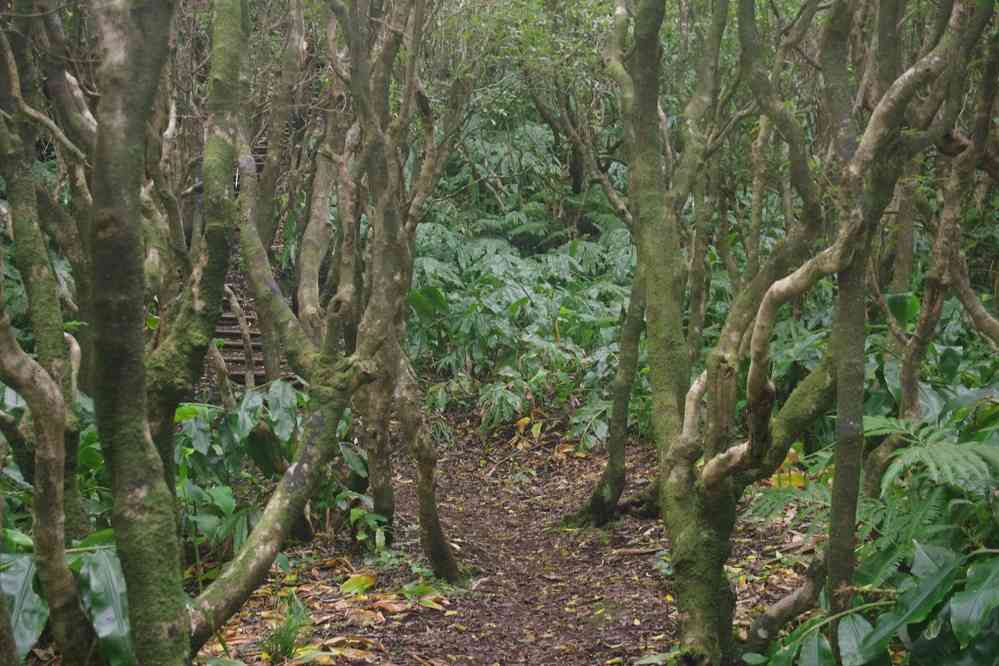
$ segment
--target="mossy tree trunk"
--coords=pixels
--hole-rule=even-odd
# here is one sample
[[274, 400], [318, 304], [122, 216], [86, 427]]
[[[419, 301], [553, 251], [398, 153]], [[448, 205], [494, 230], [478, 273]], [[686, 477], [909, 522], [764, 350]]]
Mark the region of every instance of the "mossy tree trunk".
[[[39, 357], [45, 359], [47, 368], [24, 352], [16, 340], [5, 306], [3, 290], [0, 285], [0, 379], [23, 397], [31, 413], [34, 450], [33, 483], [35, 490], [34, 505], [36, 557], [43, 591], [49, 604], [54, 642], [64, 655], [65, 663], [75, 665], [89, 664], [94, 647], [93, 632], [81, 606], [74, 578], [65, 561], [65, 515], [64, 510], [65, 443], [67, 410], [59, 373], [69, 370], [61, 359], [62, 350], [41, 351], [45, 345], [39, 340]], [[29, 170], [20, 170], [20, 174], [6, 172], [8, 190], [12, 203], [12, 216], [16, 225], [26, 232], [33, 223], [34, 193]], [[18, 165], [19, 137], [9, 129], [5, 120], [0, 117], [0, 156], [6, 165]], [[30, 265], [26, 276], [36, 275], [35, 292], [44, 289], [48, 259], [46, 255], [45, 266]], [[45, 300], [36, 293], [30, 297], [35, 327], [43, 323], [41, 316], [45, 309]], [[51, 328], [36, 328], [36, 336], [52, 332]], [[62, 344], [61, 314], [56, 330]], [[30, 239], [24, 238], [24, 246], [31, 247]], [[45, 356], [51, 352], [60, 354], [55, 358]], [[53, 305], [59, 314], [58, 300]]]
[[240, 73], [246, 34], [242, 0], [229, 0], [216, 4], [213, 25], [205, 142], [202, 166], [204, 189], [203, 211], [204, 219], [198, 239], [192, 239], [193, 254], [190, 258], [190, 272], [179, 296], [162, 311], [155, 341], [147, 347], [145, 365], [147, 374], [148, 418], [154, 442], [160, 455], [168, 488], [175, 491], [175, 472], [174, 413], [179, 402], [190, 399], [203, 370], [205, 357], [225, 302], [225, 278], [229, 263], [234, 233], [239, 221], [239, 206], [233, 193], [233, 175], [235, 171], [240, 109]]
[[583, 508], [565, 519], [568, 524], [601, 526], [613, 519], [617, 511], [617, 506], [626, 484], [626, 446], [627, 442], [630, 400], [638, 365], [639, 347], [645, 319], [645, 285], [639, 270], [634, 277], [628, 305], [619, 338], [618, 364], [611, 387], [612, 406], [607, 439], [607, 463], [591, 494], [587, 503]]
[[98, 165], [93, 177], [94, 213], [93, 219], [94, 315], [96, 371], [95, 406], [102, 445], [111, 474], [114, 503], [112, 520], [127, 587], [132, 634], [138, 662], [147, 665], [181, 665], [189, 662], [189, 633], [172, 491], [166, 482], [164, 465], [152, 439], [147, 418], [145, 351], [145, 315], [140, 193], [145, 169], [146, 127], [168, 49], [168, 35], [174, 7], [173, 2], [103, 5], [96, 14], [101, 56], [99, 75], [102, 93], [95, 160]]
[[[42, 588], [50, 607], [53, 637], [67, 664], [88, 664], [96, 656], [94, 635], [80, 603], [75, 580], [64, 559], [67, 532], [79, 537], [88, 531], [88, 520], [81, 501], [75, 477], [76, 426], [70, 403], [74, 399], [76, 379], [63, 329], [62, 312], [57, 283], [39, 221], [33, 171], [38, 112], [24, 98], [34, 90], [34, 75], [26, 53], [29, 24], [22, 22], [17, 27], [23, 31], [9, 40], [7, 31], [0, 32], [0, 54], [3, 70], [0, 80], [0, 174], [5, 178], [7, 195], [11, 203], [11, 234], [15, 241], [15, 261], [24, 281], [35, 344], [35, 359], [24, 352], [17, 341], [6, 310], [3, 290], [0, 284], [0, 379], [24, 398], [29, 413], [20, 423], [8, 421], [11, 443], [22, 447], [22, 462], [29, 466], [35, 492], [33, 505], [36, 554]], [[18, 5], [18, 10], [27, 10], [29, 6]]]
[[[468, 73], [458, 73], [451, 85], [444, 122], [439, 124], [421, 82], [419, 64], [431, 2], [417, 0], [388, 7], [364, 2], [346, 4], [334, 1], [330, 3], [340, 28], [345, 31], [350, 68], [347, 75], [351, 99], [363, 140], [360, 164], [356, 170], [339, 169], [340, 176], [346, 175], [356, 190], [362, 172], [365, 177], [366, 199], [352, 198], [367, 214], [370, 226], [364, 284], [368, 296], [357, 331], [356, 355], [373, 361], [381, 369], [377, 377], [356, 397], [365, 428], [364, 437], [368, 455], [369, 492], [374, 500], [374, 510], [386, 518], [391, 529], [394, 511], [389, 423], [395, 395], [404, 388], [400, 375], [407, 308], [405, 297], [411, 285], [416, 228], [424, 212], [425, 203], [437, 181], [461, 125], [470, 86]], [[449, 577], [457, 570], [435, 511], [421, 511], [421, 517], [432, 522], [423, 526], [425, 552]], [[409, 448], [417, 457], [418, 474], [424, 489], [432, 489], [434, 456], [427, 450], [430, 440], [420, 435], [422, 427], [400, 406], [400, 420], [409, 421]], [[421, 122], [423, 143], [410, 183], [403, 177], [412, 124], [418, 116]], [[330, 302], [335, 308], [362, 299], [357, 293], [340, 293]], [[339, 276], [343, 290], [357, 287], [348, 277], [349, 266], [341, 266]], [[393, 100], [393, 89], [398, 89], [398, 100]], [[405, 60], [399, 57], [405, 47]]]
[[[0, 104], [0, 109], [14, 117], [9, 128], [0, 174], [6, 179], [8, 196], [12, 205], [11, 237], [16, 239], [14, 261], [24, 280], [29, 304], [29, 316], [35, 336], [37, 359], [62, 389], [67, 409], [64, 419], [67, 428], [64, 447], [65, 462], [63, 507], [67, 520], [67, 538], [82, 538], [91, 530], [76, 478], [78, 437], [76, 420], [73, 409], [76, 387], [64, 332], [62, 306], [57, 279], [49, 258], [36, 191], [38, 187], [34, 173], [34, 155], [32, 149], [39, 137], [36, 122], [23, 110], [40, 97], [36, 72], [30, 56], [30, 22], [22, 22], [15, 29], [1, 35], [4, 66], [0, 78], [0, 88], [5, 99]], [[20, 452], [27, 465], [26, 474], [33, 478], [33, 464], [28, 451]], [[29, 11], [31, 3], [20, 3], [17, 11]]]
[[849, 265], [837, 275], [838, 293], [832, 343], [837, 366], [836, 446], [834, 456], [835, 474], [832, 492], [829, 541], [826, 553], [831, 612], [838, 613], [849, 607], [851, 594], [848, 590], [854, 572], [856, 539], [856, 514], [864, 445], [863, 426], [865, 367], [866, 288], [865, 283], [867, 252], [859, 247]]

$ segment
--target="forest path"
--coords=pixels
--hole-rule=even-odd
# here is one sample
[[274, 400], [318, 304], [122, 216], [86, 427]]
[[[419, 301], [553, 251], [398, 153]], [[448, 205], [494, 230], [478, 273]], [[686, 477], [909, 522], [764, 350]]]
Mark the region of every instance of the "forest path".
[[[565, 529], [559, 525], [563, 516], [581, 505], [603, 468], [602, 456], [579, 456], [555, 434], [535, 440], [512, 429], [483, 441], [470, 420], [456, 424], [459, 442], [440, 451], [438, 494], [441, 516], [462, 565], [476, 572], [466, 586], [432, 591], [423, 604], [404, 595], [406, 585], [417, 579], [409, 563], [421, 561], [415, 513], [414, 484], [409, 462], [398, 461], [397, 474], [397, 555], [377, 563], [355, 554], [347, 559], [343, 538], [290, 551], [294, 573], [272, 570], [271, 583], [260, 590], [225, 631], [231, 652], [247, 663], [265, 663], [259, 642], [285, 613], [277, 600], [290, 588], [309, 606], [313, 621], [312, 638], [303, 642], [329, 655], [297, 663], [370, 663], [390, 665], [515, 664], [548, 665], [631, 664], [645, 655], [667, 653], [673, 648], [677, 617], [662, 555], [666, 548], [661, 522], [625, 515], [606, 529]], [[741, 618], [762, 602], [761, 589], [773, 595], [794, 585], [794, 575], [770, 562], [787, 537], [772, 529], [769, 534], [743, 534], [736, 538], [736, 578]], [[655, 452], [648, 446], [629, 447], [630, 490], [643, 486], [655, 471]], [[372, 575], [376, 583], [364, 596], [345, 596], [339, 586], [351, 575]], [[778, 576], [779, 586], [764, 588], [766, 574]]]

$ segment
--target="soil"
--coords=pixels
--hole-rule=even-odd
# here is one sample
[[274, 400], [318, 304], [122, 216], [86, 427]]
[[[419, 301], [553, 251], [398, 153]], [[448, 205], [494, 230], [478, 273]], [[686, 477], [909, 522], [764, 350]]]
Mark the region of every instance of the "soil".
[[[441, 515], [460, 562], [472, 573], [464, 584], [452, 587], [428, 578], [418, 542], [413, 475], [408, 462], [398, 462], [396, 538], [389, 555], [366, 556], [342, 534], [321, 533], [310, 545], [288, 548], [284, 570], [276, 564], [268, 581], [220, 633], [230, 657], [249, 664], [283, 662], [266, 641], [287, 614], [287, 596], [292, 590], [309, 609], [312, 624], [299, 635], [295, 663], [371, 663], [389, 665], [513, 664], [558, 665], [662, 663], [675, 646], [678, 614], [671, 591], [668, 546], [660, 521], [626, 514], [605, 529], [570, 529], [560, 526], [564, 516], [581, 506], [603, 468], [602, 456], [579, 453], [557, 435], [561, 428], [534, 437], [529, 423], [489, 436], [482, 436], [472, 415], [450, 419], [455, 442], [440, 451], [438, 498]], [[801, 536], [780, 524], [762, 524], [741, 520], [729, 573], [738, 596], [736, 627], [744, 632], [755, 613], [796, 586], [807, 559]], [[629, 446], [629, 490], [635, 496], [655, 473], [655, 451], [648, 445]], [[345, 594], [340, 588], [347, 580], [371, 586], [359, 594]], [[220, 640], [213, 640], [202, 652], [202, 658], [224, 655]]]

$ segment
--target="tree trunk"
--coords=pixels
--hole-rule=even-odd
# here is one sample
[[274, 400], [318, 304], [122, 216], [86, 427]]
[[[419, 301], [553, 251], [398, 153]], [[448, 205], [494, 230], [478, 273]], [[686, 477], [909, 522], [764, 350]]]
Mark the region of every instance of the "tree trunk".
[[730, 540], [736, 517], [736, 497], [729, 484], [724, 484], [715, 492], [701, 492], [696, 487], [697, 474], [691, 469], [674, 468], [662, 490], [662, 510], [669, 528], [677, 605], [682, 619], [681, 645], [688, 663], [717, 666], [726, 663], [733, 653], [732, 631], [735, 597], [724, 569], [731, 550]]
[[621, 327], [617, 370], [611, 387], [613, 403], [607, 441], [608, 460], [603, 472], [594, 489], [587, 504], [579, 511], [567, 517], [567, 524], [581, 526], [591, 524], [599, 527], [609, 522], [616, 514], [618, 502], [626, 485], [626, 446], [630, 400], [637, 368], [641, 335], [644, 327], [645, 305], [645, 290], [641, 270], [637, 270], [633, 280], [627, 312]]
[[147, 421], [145, 370], [145, 317], [140, 195], [145, 163], [145, 131], [168, 48], [169, 25], [173, 14], [173, 2], [145, 4], [140, 12], [123, 5], [103, 5], [95, 16], [104, 57], [99, 70], [102, 93], [94, 176], [94, 217], [93, 234], [95, 355], [96, 359], [95, 406], [102, 445], [111, 474], [114, 508], [112, 520], [127, 587], [131, 626], [137, 661], [145, 666], [181, 666], [188, 661], [189, 640], [172, 493], [165, 480], [163, 463], [153, 443]]
[[[16, 263], [24, 281], [29, 303], [29, 315], [35, 339], [37, 361], [26, 354], [17, 342], [4, 306], [6, 301], [0, 284], [0, 378], [23, 397], [30, 413], [34, 447], [33, 474], [36, 557], [43, 590], [51, 610], [53, 637], [67, 665], [88, 664], [93, 644], [93, 632], [83, 612], [73, 576], [65, 561], [66, 484], [74, 495], [70, 503], [75, 529], [83, 531], [88, 517], [76, 514], [81, 505], [75, 479], [75, 464], [67, 473], [65, 441], [68, 420], [72, 413], [67, 408], [65, 395], [72, 399], [74, 377], [69, 363], [56, 280], [39, 224], [32, 172], [34, 160], [28, 147], [34, 145], [35, 134], [29, 120], [16, 110], [11, 125], [0, 115], [0, 163], [10, 199]], [[0, 32], [0, 42], [9, 75], [1, 79], [5, 107], [22, 94], [11, 46], [5, 33]], [[0, 274], [4, 263], [0, 258]]]
[[866, 293], [865, 283], [867, 244], [861, 241], [849, 266], [838, 273], [838, 293], [833, 345], [837, 368], [837, 439], [834, 457], [835, 471], [832, 492], [829, 541], [826, 556], [830, 612], [834, 614], [849, 608], [851, 596], [847, 588], [851, 585], [855, 563], [856, 529], [856, 513], [861, 477], [864, 439], [863, 425], [865, 353]]
[[453, 583], [459, 580], [460, 570], [443, 530], [437, 508], [435, 473], [437, 456], [432, 436], [423, 414], [423, 395], [410, 361], [404, 354], [400, 354], [399, 407], [399, 416], [402, 423], [402, 437], [416, 463], [416, 485], [421, 545], [436, 576]]
[[195, 653], [241, 606], [264, 580], [270, 567], [304, 507], [325, 474], [326, 465], [338, 451], [337, 426], [363, 371], [356, 363], [348, 361], [337, 364], [331, 358], [323, 358], [309, 378], [311, 413], [306, 415], [300, 448], [296, 459], [288, 468], [269, 500], [260, 519], [241, 550], [221, 575], [192, 602], [190, 610], [191, 650]]
[[[372, 498], [374, 512], [386, 520], [386, 543], [392, 543], [395, 505], [395, 498], [392, 477], [392, 449], [389, 428], [395, 386], [396, 372], [389, 370], [391, 362], [382, 349], [380, 353], [382, 358], [381, 365], [387, 370], [377, 380], [360, 391], [356, 402], [363, 419], [362, 425], [363, 443], [367, 456], [368, 482], [368, 492]], [[393, 340], [385, 343], [395, 345]]]

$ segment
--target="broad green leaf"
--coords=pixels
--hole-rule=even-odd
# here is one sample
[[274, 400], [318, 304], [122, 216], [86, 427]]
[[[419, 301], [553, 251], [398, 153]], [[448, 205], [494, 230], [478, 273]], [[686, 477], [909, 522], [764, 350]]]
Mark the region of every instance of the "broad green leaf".
[[972, 643], [955, 654], [929, 660], [912, 661], [915, 666], [978, 666], [999, 664], [999, 609], [992, 611], [990, 618], [981, 632]]
[[841, 619], [839, 623], [838, 634], [838, 642], [843, 666], [860, 666], [871, 660], [869, 653], [862, 651], [861, 646], [865, 643], [865, 639], [872, 633], [873, 629], [872, 625], [858, 613], [853, 613]]
[[[899, 629], [908, 624], [925, 620], [936, 606], [950, 591], [958, 574], [960, 561], [956, 557], [949, 561], [931, 560], [939, 567], [923, 577], [918, 584], [901, 595], [892, 611], [879, 617], [876, 629], [866, 636], [861, 647], [864, 654], [869, 655], [880, 653]], [[923, 548], [923, 553], [931, 553], [942, 557], [943, 549], [932, 551], [928, 548]], [[923, 566], [930, 568], [930, 560], [926, 560]], [[920, 556], [917, 543], [917, 558]]]
[[836, 663], [833, 654], [831, 646], [825, 636], [819, 631], [813, 631], [801, 644], [798, 662], [798, 666], [835, 666]]
[[957, 347], [945, 347], [940, 355], [939, 370], [942, 377], [946, 382], [954, 382], [959, 371], [962, 357], [961, 348]]
[[286, 409], [297, 407], [297, 399], [294, 389], [289, 382], [282, 380], [277, 380], [271, 383], [266, 399], [268, 407], [271, 409], [281, 408]]
[[743, 662], [752, 666], [758, 666], [767, 663], [769, 659], [764, 655], [750, 652], [742, 654], [741, 658]]
[[374, 576], [365, 574], [355, 574], [347, 579], [340, 587], [341, 591], [345, 594], [353, 595], [362, 593], [374, 586], [376, 580]]
[[115, 544], [115, 534], [113, 528], [107, 528], [93, 533], [84, 538], [76, 544], [76, 548], [91, 548], [101, 546], [110, 546]]
[[912, 574], [918, 578], [924, 578], [930, 576], [944, 568], [952, 566], [958, 561], [959, 556], [950, 549], [932, 544], [925, 544], [914, 541], [914, 556], [912, 568]]
[[259, 413], [260, 409], [263, 405], [263, 398], [259, 392], [255, 391], [250, 391], [244, 397], [240, 405], [236, 415], [236, 421], [233, 433], [237, 440], [241, 441], [246, 438], [256, 425], [259, 418]]
[[125, 580], [117, 555], [112, 550], [101, 550], [84, 555], [80, 578], [81, 600], [90, 618], [104, 653], [111, 666], [129, 666], [136, 664], [131, 641]]
[[363, 478], [367, 478], [368, 474], [366, 461], [361, 455], [352, 445], [341, 442], [339, 446], [345, 462], [350, 470], [354, 473]]
[[290, 572], [291, 568], [289, 559], [285, 553], [279, 553], [275, 559], [275, 563], [282, 572], [286, 573]]
[[274, 433], [283, 443], [288, 441], [294, 432], [296, 424], [297, 398], [294, 390], [288, 382], [279, 380], [272, 383], [267, 394], [267, 406], [273, 422]]
[[799, 645], [795, 643], [795, 644], [783, 646], [779, 649], [770, 657], [769, 666], [792, 666], [796, 654], [797, 654]]
[[993, 610], [999, 607], [999, 556], [983, 561], [976, 561], [969, 567], [964, 591], [955, 594], [950, 603], [951, 613], [951, 623], [955, 634], [963, 646], [968, 645], [980, 632]]
[[447, 301], [442, 291], [436, 287], [425, 287], [420, 289], [410, 291], [408, 297], [408, 301], [421, 319], [432, 319], [436, 314], [447, 310]]
[[222, 521], [217, 515], [206, 513], [197, 513], [188, 517], [198, 528], [202, 534], [211, 537], [217, 532], [222, 522]]
[[202, 409], [200, 405], [189, 403], [181, 403], [175, 411], [174, 423], [182, 423], [195, 417], [202, 413]]
[[32, 538], [28, 535], [16, 529], [4, 528], [2, 531], [3, 552], [32, 552], [34, 547]]
[[0, 593], [3, 594], [11, 621], [19, 660], [23, 660], [38, 640], [47, 623], [49, 612], [47, 604], [34, 590], [33, 585], [35, 574], [35, 566], [33, 556], [28, 554], [0, 554]]
[[930, 422], [936, 421], [939, 417], [943, 409], [945, 401], [938, 391], [928, 384], [924, 382], [919, 382], [918, 387], [918, 398], [921, 418], [925, 421]]
[[886, 294], [885, 299], [892, 314], [902, 327], [915, 323], [919, 315], [921, 303], [918, 297], [912, 293], [899, 293], [897, 294]]
[[213, 503], [224, 515], [228, 516], [234, 513], [236, 506], [236, 502], [232, 490], [229, 486], [214, 486], [207, 491], [211, 498]]
[[211, 427], [206, 419], [199, 415], [184, 422], [182, 428], [182, 432], [190, 438], [193, 448], [203, 455], [207, 455], [212, 443]]

